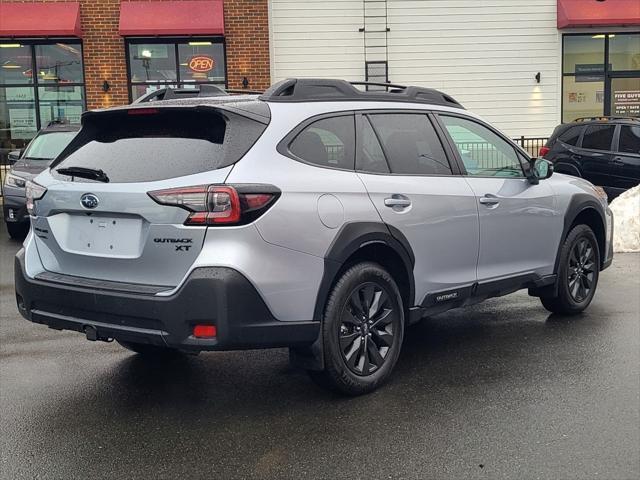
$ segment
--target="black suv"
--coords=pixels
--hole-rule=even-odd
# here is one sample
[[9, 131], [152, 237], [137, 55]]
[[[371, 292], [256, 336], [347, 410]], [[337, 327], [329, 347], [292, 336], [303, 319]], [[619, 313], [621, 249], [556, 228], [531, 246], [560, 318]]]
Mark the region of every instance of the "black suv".
[[554, 163], [554, 171], [584, 178], [595, 185], [603, 187], [611, 200], [628, 189], [640, 184], [640, 118], [596, 117], [578, 119], [574, 122], [558, 125], [544, 147], [540, 149], [539, 155]]

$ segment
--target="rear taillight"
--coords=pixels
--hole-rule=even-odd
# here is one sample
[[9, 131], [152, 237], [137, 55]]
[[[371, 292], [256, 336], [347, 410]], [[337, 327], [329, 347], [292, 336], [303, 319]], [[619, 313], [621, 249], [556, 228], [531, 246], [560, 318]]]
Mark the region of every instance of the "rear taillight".
[[26, 206], [27, 210], [30, 215], [34, 215], [35, 207], [35, 201], [40, 199], [44, 196], [48, 189], [32, 181], [26, 181]]
[[249, 223], [267, 211], [279, 194], [278, 190], [269, 185], [239, 185], [235, 186], [221, 185], [201, 185], [189, 187], [181, 187], [150, 192], [148, 194], [153, 200], [160, 204], [179, 207], [191, 212], [184, 225], [239, 225]]
[[544, 157], [548, 152], [549, 154], [550, 148], [547, 146], [542, 146], [539, 150], [539, 157]]

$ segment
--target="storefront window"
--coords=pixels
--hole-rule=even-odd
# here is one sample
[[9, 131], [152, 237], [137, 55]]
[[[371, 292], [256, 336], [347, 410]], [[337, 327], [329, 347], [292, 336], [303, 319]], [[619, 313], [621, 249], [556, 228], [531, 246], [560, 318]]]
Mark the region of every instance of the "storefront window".
[[582, 35], [578, 36], [564, 36], [564, 62], [563, 72], [567, 74], [584, 75], [591, 74], [604, 73], [604, 59], [605, 39], [604, 35]]
[[32, 82], [32, 60], [31, 47], [17, 43], [0, 43], [0, 84], [28, 84]]
[[638, 116], [640, 112], [640, 33], [617, 33], [611, 34], [565, 35], [563, 39], [563, 63], [562, 122], [569, 122], [577, 118], [607, 115], [620, 116]]
[[204, 83], [226, 86], [226, 75], [224, 45], [221, 39], [186, 39], [171, 41], [129, 40], [127, 48], [128, 53], [129, 77], [131, 99], [134, 100], [145, 94], [163, 87], [182, 88]]
[[40, 129], [53, 120], [59, 120], [77, 123], [85, 106], [82, 46], [79, 42], [69, 41], [8, 41], [0, 41], [0, 161], [5, 161], [7, 152], [24, 148]]
[[611, 69], [617, 71], [640, 70], [640, 32], [639, 34], [617, 35], [609, 35], [609, 54]]
[[180, 76], [183, 83], [189, 82], [193, 83], [202, 82], [221, 84], [224, 85], [226, 80], [224, 56], [224, 48], [222, 44], [215, 44], [207, 42], [192, 42], [185, 44], [180, 44], [178, 47], [179, 54]]
[[565, 76], [563, 79], [563, 122], [569, 122], [578, 118], [600, 116], [604, 115], [604, 76], [599, 79], [589, 79], [579, 76]]
[[76, 83], [80, 84], [84, 81], [83, 77], [82, 54], [80, 45], [76, 45], [61, 43], [47, 45], [36, 45], [35, 50], [37, 75], [38, 83], [50, 83], [57, 84]]

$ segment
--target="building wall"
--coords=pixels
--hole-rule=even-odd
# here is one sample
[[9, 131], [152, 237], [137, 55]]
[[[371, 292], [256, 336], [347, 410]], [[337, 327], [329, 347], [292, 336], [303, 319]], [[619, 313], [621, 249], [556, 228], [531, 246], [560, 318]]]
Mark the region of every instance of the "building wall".
[[[120, 0], [77, 0], [81, 5], [81, 22], [82, 26], [87, 108], [93, 109], [129, 103], [124, 38], [118, 34]], [[268, 5], [267, 0], [226, 0], [224, 4], [227, 71], [229, 88], [242, 88], [242, 77], [247, 76], [250, 83], [250, 88], [266, 88], [269, 84]], [[25, 3], [46, 3], [66, 0], [24, 0]], [[108, 93], [101, 91], [104, 80], [109, 81], [110, 89]], [[143, 0], [122, 0], [126, 1], [145, 1]]]
[[[548, 136], [560, 121], [561, 37], [556, 26], [556, 0], [530, 0], [519, 2], [507, 0], [387, 0], [387, 7], [389, 80], [396, 83], [419, 85], [440, 89], [452, 95], [463, 104], [512, 136]], [[272, 48], [272, 75], [274, 81], [293, 76], [310, 77], [337, 77], [352, 80], [365, 80], [364, 34], [358, 31], [364, 24], [365, 1], [271, 0]], [[368, 59], [378, 60], [382, 54], [379, 48], [367, 48]], [[373, 2], [366, 7], [369, 13], [376, 13]], [[534, 78], [537, 72], [541, 72], [541, 81], [538, 85]], [[367, 20], [367, 28], [372, 24], [381, 20]]]

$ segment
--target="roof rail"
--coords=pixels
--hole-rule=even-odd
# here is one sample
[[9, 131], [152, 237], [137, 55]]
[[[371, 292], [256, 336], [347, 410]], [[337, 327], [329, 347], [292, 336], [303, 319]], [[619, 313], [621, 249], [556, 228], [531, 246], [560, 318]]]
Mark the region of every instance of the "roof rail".
[[227, 94], [222, 88], [215, 85], [203, 84], [193, 88], [187, 88], [177, 89], [167, 88], [162, 99], [162, 100], [166, 100], [180, 98], [205, 97], [227, 95]]
[[[434, 104], [459, 108], [465, 108], [451, 96], [434, 89], [414, 86], [407, 86], [388, 83], [366, 82], [350, 82], [338, 79], [297, 79], [293, 78], [281, 81], [273, 85], [260, 96], [261, 100], [272, 102], [337, 101], [380, 101], [403, 102]], [[355, 85], [386, 87], [384, 91], [364, 91], [357, 89]]]
[[594, 116], [592, 117], [584, 117], [576, 118], [573, 122], [581, 122], [594, 121], [605, 120], [603, 121], [612, 120], [629, 120], [640, 121], [640, 117], [624, 116]]
[[48, 122], [47, 127], [50, 127], [56, 125], [68, 125], [72, 122], [67, 118], [60, 117], [52, 120]]
[[200, 84], [193, 87], [195, 88], [178, 88], [164, 87], [146, 94], [137, 99], [132, 103], [144, 103], [167, 100], [202, 97], [210, 97], [225, 96], [229, 94], [261, 94], [265, 92], [259, 91], [243, 89], [224, 89], [220, 86], [209, 84]]

